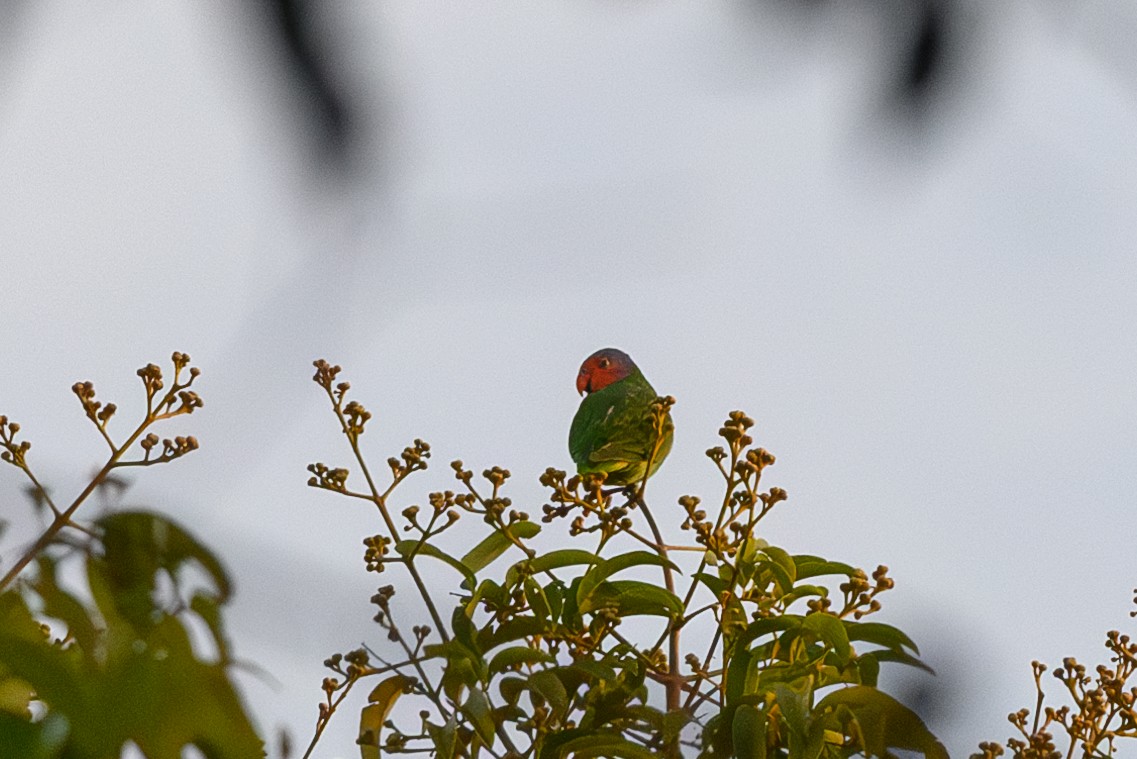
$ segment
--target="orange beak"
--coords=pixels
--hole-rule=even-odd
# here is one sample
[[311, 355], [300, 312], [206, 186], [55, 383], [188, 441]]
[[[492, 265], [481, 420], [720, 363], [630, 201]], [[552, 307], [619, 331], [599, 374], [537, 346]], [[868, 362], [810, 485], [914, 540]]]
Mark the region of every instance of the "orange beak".
[[584, 395], [586, 391], [590, 391], [590, 374], [586, 369], [581, 369], [576, 380], [576, 387], [580, 395]]

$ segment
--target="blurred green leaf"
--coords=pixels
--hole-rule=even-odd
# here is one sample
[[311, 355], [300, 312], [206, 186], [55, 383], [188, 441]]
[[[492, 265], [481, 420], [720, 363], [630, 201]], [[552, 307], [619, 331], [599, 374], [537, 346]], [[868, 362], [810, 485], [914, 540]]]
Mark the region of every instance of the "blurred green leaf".
[[206, 593], [196, 592], [191, 601], [190, 608], [203, 620], [210, 631], [218, 650], [221, 661], [227, 663], [230, 659], [230, 649], [229, 642], [225, 634], [219, 599]]
[[104, 557], [111, 568], [111, 578], [118, 590], [127, 590], [143, 584], [153, 588], [154, 577], [159, 569], [166, 570], [175, 581], [182, 565], [192, 560], [204, 569], [211, 579], [222, 601], [227, 600], [231, 593], [231, 581], [217, 557], [176, 522], [161, 514], [145, 511], [120, 511], [103, 517], [95, 523], [103, 530]]
[[89, 683], [80, 677], [81, 673], [73, 666], [73, 659], [61, 648], [51, 645], [45, 640], [35, 641], [9, 634], [6, 630], [0, 630], [0, 664], [9, 674], [29, 684], [41, 700], [64, 714], [71, 715], [71, 720], [86, 722], [92, 707]]
[[24, 719], [0, 709], [0, 755], [14, 759], [56, 759], [61, 756], [65, 748], [69, 732], [67, 721], [62, 715], [50, 713], [43, 720], [36, 722]]
[[[180, 759], [184, 745], [196, 745], [208, 759], [234, 759], [262, 755], [263, 745], [248, 719], [243, 704], [228, 677], [224, 665], [204, 663], [194, 657], [188, 634], [177, 618], [168, 615], [156, 624], [145, 646], [137, 650], [134, 656], [108, 672], [107, 690], [100, 701], [109, 723], [118, 725], [149, 759]], [[131, 704], [130, 710], [123, 710], [123, 704]]]
[[56, 579], [55, 562], [46, 555], [40, 555], [37, 560], [38, 572], [32, 587], [43, 601], [43, 612], [48, 616], [61, 620], [67, 625], [68, 633], [75, 641], [86, 658], [93, 659], [97, 653], [96, 643], [98, 636], [87, 607], [75, 597], [58, 586]]
[[920, 752], [928, 759], [948, 759], [948, 752], [928, 729], [919, 716], [884, 692], [867, 686], [851, 686], [833, 691], [816, 704], [814, 711], [820, 715], [834, 712], [840, 707], [845, 707], [851, 712], [856, 721], [864, 741], [864, 750], [872, 756], [883, 757], [893, 756], [890, 749], [900, 749]]

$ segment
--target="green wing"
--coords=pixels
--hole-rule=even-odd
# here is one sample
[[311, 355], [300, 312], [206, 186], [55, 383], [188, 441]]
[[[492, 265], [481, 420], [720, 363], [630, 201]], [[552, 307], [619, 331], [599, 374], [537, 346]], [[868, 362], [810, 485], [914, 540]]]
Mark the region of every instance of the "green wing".
[[[586, 397], [573, 420], [569, 437], [569, 452], [581, 473], [607, 472], [607, 483], [618, 485], [629, 484], [642, 478], [655, 441], [650, 408], [657, 395], [645, 378], [638, 372]], [[673, 428], [669, 417], [664, 430], [664, 438], [652, 466], [653, 473], [671, 448]]]

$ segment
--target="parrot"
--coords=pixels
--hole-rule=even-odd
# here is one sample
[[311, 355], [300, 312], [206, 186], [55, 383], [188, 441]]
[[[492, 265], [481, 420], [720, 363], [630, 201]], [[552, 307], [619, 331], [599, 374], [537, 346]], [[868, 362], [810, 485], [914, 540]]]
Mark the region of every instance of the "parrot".
[[665, 419], [660, 442], [649, 471], [648, 466], [656, 440], [651, 408], [658, 395], [629, 355], [617, 348], [604, 348], [590, 355], [581, 365], [576, 382], [577, 391], [584, 397], [571, 423], [568, 445], [570, 454], [580, 474], [606, 472], [606, 484], [625, 486], [634, 484], [655, 473], [672, 447], [674, 426], [669, 411]]

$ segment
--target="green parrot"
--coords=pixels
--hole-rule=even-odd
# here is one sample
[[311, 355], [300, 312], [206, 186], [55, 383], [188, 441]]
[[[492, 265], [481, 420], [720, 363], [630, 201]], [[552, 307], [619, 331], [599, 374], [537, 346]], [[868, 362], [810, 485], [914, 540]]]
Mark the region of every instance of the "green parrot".
[[576, 381], [578, 392], [585, 396], [572, 422], [569, 435], [569, 450], [580, 474], [606, 472], [606, 484], [623, 486], [634, 484], [655, 473], [671, 449], [674, 428], [669, 412], [666, 418], [659, 447], [648, 471], [647, 467], [655, 442], [655, 432], [650, 408], [658, 395], [630, 357], [622, 351], [614, 348], [605, 348], [594, 353], [583, 362]]

